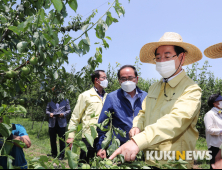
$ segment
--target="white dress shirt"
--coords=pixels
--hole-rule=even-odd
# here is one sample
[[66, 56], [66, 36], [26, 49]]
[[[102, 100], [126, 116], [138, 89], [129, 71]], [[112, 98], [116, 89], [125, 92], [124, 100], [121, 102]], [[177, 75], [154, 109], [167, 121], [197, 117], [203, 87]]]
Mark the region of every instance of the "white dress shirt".
[[125, 97], [129, 100], [133, 109], [134, 109], [134, 104], [136, 100], [137, 100], [139, 96], [138, 97], [138, 92], [136, 88], [136, 93], [133, 98], [130, 96], [132, 95], [130, 95], [124, 91], [124, 93]]
[[220, 147], [222, 143], [222, 114], [221, 114], [219, 109], [215, 107], [214, 107], [205, 115], [204, 119], [206, 136], [207, 145], [209, 149], [211, 146], [216, 147]]

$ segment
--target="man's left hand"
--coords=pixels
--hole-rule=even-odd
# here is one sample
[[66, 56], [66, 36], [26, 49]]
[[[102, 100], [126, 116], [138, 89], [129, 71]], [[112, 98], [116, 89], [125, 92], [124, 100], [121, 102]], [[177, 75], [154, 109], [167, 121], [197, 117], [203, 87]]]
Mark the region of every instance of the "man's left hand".
[[62, 112], [59, 116], [60, 118], [64, 117], [64, 114]]
[[134, 141], [135, 140], [130, 140], [130, 141], [126, 143], [119, 148], [111, 155], [109, 159], [113, 160], [117, 155], [122, 154], [124, 156], [125, 160], [126, 161], [131, 162], [129, 161], [134, 161], [136, 158], [136, 156], [139, 152], [140, 151], [138, 146], [137, 145]]

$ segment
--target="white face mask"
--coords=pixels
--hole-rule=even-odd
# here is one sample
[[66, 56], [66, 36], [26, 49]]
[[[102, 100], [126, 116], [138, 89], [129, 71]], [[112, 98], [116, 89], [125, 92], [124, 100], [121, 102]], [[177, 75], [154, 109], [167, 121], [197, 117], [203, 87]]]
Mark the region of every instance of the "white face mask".
[[121, 85], [122, 89], [126, 92], [131, 92], [136, 89], [136, 83], [131, 81], [125, 81], [127, 82], [123, 82]]
[[108, 86], [108, 80], [103, 80], [105, 81], [100, 81], [100, 86], [103, 88], [107, 88]]
[[221, 110], [222, 108], [222, 101], [220, 101], [218, 106]]
[[168, 78], [172, 76], [176, 71], [175, 64], [175, 60], [169, 60], [171, 61], [160, 62], [156, 62], [156, 69], [163, 78]]

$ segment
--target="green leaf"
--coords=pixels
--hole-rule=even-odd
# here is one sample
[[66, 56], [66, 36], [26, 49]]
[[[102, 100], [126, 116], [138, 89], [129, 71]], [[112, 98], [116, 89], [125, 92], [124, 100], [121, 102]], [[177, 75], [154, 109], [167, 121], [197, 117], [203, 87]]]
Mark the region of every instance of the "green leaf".
[[77, 127], [71, 127], [70, 130], [65, 133], [66, 134], [68, 134], [76, 131]]
[[29, 23], [32, 23], [34, 19], [34, 16], [32, 16], [28, 17], [28, 19], [24, 22], [23, 22], [20, 24], [19, 24], [17, 28], [21, 31], [26, 31], [28, 27]]
[[106, 149], [109, 145], [112, 139], [112, 130], [111, 129], [106, 133], [106, 137], [102, 143], [101, 147], [102, 145], [102, 149]]
[[18, 35], [20, 35], [20, 31], [17, 27], [13, 26], [10, 26], [8, 29], [12, 31]]
[[28, 44], [28, 42], [22, 41], [21, 43], [20, 41], [17, 45], [17, 50], [20, 52], [18, 53], [22, 53], [26, 51], [27, 50], [25, 50]]
[[78, 156], [78, 155], [74, 153], [70, 150], [66, 151], [66, 154], [68, 158], [68, 163], [70, 168], [72, 169], [76, 169], [78, 167], [78, 163], [75, 161], [74, 161]]
[[6, 141], [6, 142], [3, 149], [2, 150], [1, 155], [9, 155], [11, 151], [13, 146], [15, 145], [11, 142]]
[[49, 160], [47, 156], [40, 156], [40, 157], [39, 161], [46, 162], [50, 161]]
[[63, 6], [63, 5], [61, 0], [52, 0], [52, 2], [55, 8], [58, 12], [59, 14], [61, 10], [62, 10]]
[[4, 107], [0, 107], [0, 113], [1, 115], [4, 111], [5, 110]]
[[94, 140], [92, 136], [88, 134], [84, 134], [85, 137], [88, 142], [91, 146], [92, 148], [93, 146]]
[[45, 19], [45, 13], [44, 9], [40, 9], [39, 12], [39, 14], [43, 22]]
[[105, 119], [102, 123], [103, 128], [105, 126], [109, 123], [109, 118]]
[[9, 113], [14, 113], [15, 111], [15, 106], [13, 105], [9, 107], [7, 111]]
[[119, 17], [120, 17], [120, 16], [125, 14], [125, 10], [124, 10], [123, 6], [119, 6], [122, 5], [118, 2], [116, 2], [115, 7], [114, 5], [115, 10]]
[[62, 45], [66, 45], [72, 38], [72, 36], [71, 38], [68, 34], [67, 36], [64, 40], [64, 44]]
[[126, 132], [122, 130], [118, 129], [120, 128], [115, 128], [115, 132], [117, 132], [120, 136], [125, 138], [126, 136]]
[[4, 115], [3, 118], [3, 123], [10, 125], [8, 124], [10, 124], [10, 120], [8, 116]]
[[95, 126], [90, 126], [91, 134], [94, 140], [95, 140], [95, 139], [97, 136], [97, 132], [95, 128], [93, 127]]
[[78, 7], [78, 5], [77, 0], [69, 0], [68, 3], [71, 8], [76, 12], [76, 11]]
[[106, 24], [109, 26], [112, 24], [113, 20], [112, 15], [111, 17], [111, 12], [107, 12]]
[[48, 34], [44, 33], [43, 36], [44, 34], [45, 39], [49, 41], [53, 46], [55, 46], [55, 42]]
[[9, 157], [7, 157], [7, 168], [10, 169], [14, 169], [12, 163], [12, 159]]
[[81, 148], [81, 149], [87, 153], [88, 151], [88, 150], [84, 142], [82, 141], [75, 141], [75, 143], [74, 144]]
[[18, 145], [22, 148], [26, 147], [26, 144], [23, 142], [18, 140], [14, 140], [13, 138], [12, 142], [17, 144]]
[[82, 31], [85, 32], [89, 26], [91, 24], [87, 24], [85, 25], [81, 28]]
[[115, 23], [120, 22], [115, 18], [113, 18], [113, 22]]
[[11, 134], [11, 132], [12, 126], [9, 125], [4, 123], [0, 123], [0, 131], [3, 137], [4, 137], [8, 138]]
[[27, 110], [22, 106], [21, 105], [17, 105], [17, 107], [15, 109], [15, 113], [20, 113], [27, 114]]
[[87, 39], [83, 39], [83, 41], [86, 45], [90, 46], [89, 38], [87, 41]]
[[103, 39], [103, 44], [104, 48], [109, 48], [109, 45], [105, 39]]
[[95, 126], [97, 126], [101, 131], [106, 132], [109, 130], [105, 128], [103, 128], [105, 127], [101, 125], [103, 124], [95, 124]]
[[112, 40], [111, 37], [107, 36], [106, 37], [108, 40]]

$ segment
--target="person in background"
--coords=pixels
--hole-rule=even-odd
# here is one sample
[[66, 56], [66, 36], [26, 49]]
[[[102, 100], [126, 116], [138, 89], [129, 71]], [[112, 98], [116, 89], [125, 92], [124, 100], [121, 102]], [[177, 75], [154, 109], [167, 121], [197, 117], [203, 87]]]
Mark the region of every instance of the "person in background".
[[[218, 152], [219, 152], [219, 148], [222, 143], [222, 102], [222, 96], [219, 94], [214, 94], [209, 97], [208, 102], [209, 107], [213, 108], [205, 115], [204, 119], [206, 135], [206, 139], [209, 151], [212, 151], [212, 159], [210, 160], [210, 164], [214, 164], [215, 162], [215, 158]], [[212, 167], [211, 165], [211, 169], [213, 169]]]
[[[104, 120], [108, 118], [105, 112], [115, 113], [112, 116], [113, 121], [112, 122], [115, 127], [126, 132], [126, 138], [120, 136], [120, 135], [116, 136], [120, 141], [121, 145], [128, 141], [130, 139], [129, 135], [129, 131], [132, 127], [132, 123], [135, 116], [136, 117], [141, 109], [142, 109], [142, 103], [145, 98], [147, 94], [147, 93], [141, 90], [137, 87], [138, 79], [139, 79], [137, 71], [135, 67], [131, 65], [126, 65], [122, 67], [121, 67], [119, 71], [118, 72], [118, 77], [119, 83], [121, 86], [121, 88], [109, 94], [108, 95], [100, 116], [99, 119], [98, 123], [102, 123]], [[101, 131], [98, 127], [97, 131], [99, 135], [99, 141], [97, 144], [97, 156], [102, 157], [100, 158], [105, 158], [107, 157], [106, 153], [106, 150], [102, 150], [101, 146], [103, 141], [105, 137], [106, 132]]]
[[[14, 166], [23, 169], [28, 169], [28, 165], [26, 160], [25, 157], [23, 150], [20, 146], [14, 143], [14, 145], [10, 154], [8, 155], [10, 155], [14, 158], [12, 164]], [[22, 125], [18, 124], [14, 124], [15, 128], [15, 130], [12, 130], [12, 139], [22, 141], [25, 145], [26, 148], [30, 148], [31, 146], [31, 141], [27, 133], [25, 128]], [[0, 156], [0, 166], [4, 167], [3, 168], [3, 169], [7, 169], [7, 157]], [[2, 117], [0, 117], [0, 123], [2, 123]]]
[[[86, 160], [84, 161], [89, 162], [90, 158], [94, 158], [96, 151], [95, 146], [98, 141], [97, 137], [94, 142], [94, 147], [93, 147], [89, 144], [85, 138], [84, 133], [91, 134], [91, 132], [89, 126], [91, 124], [97, 124], [98, 122], [98, 118], [100, 114], [103, 107], [103, 105], [106, 99], [107, 94], [103, 88], [107, 88], [108, 84], [107, 77], [105, 71], [101, 70], [97, 70], [92, 74], [91, 75], [91, 79], [94, 86], [94, 87], [89, 90], [86, 91], [79, 95], [78, 100], [71, 117], [68, 129], [75, 128], [79, 125], [81, 121], [84, 132], [82, 136], [83, 137], [83, 141], [87, 147], [88, 151], [88, 153], [84, 152], [86, 151], [81, 150], [80, 157], [81, 160]], [[69, 136], [67, 142], [68, 144], [72, 143], [75, 137], [75, 133], [73, 132], [68, 134], [70, 135]], [[96, 117], [91, 118], [91, 117], [94, 113]]]
[[59, 141], [60, 147], [60, 151], [59, 160], [63, 160], [65, 155], [65, 133], [67, 125], [67, 120], [66, 118], [71, 112], [69, 101], [68, 99], [60, 99], [59, 101], [57, 94], [58, 94], [62, 91], [59, 89], [53, 88], [55, 89], [52, 89], [54, 93], [54, 96], [52, 100], [47, 105], [46, 109], [46, 113], [49, 117], [49, 130], [51, 149], [51, 154], [46, 155], [48, 156], [57, 157], [57, 153], [58, 155], [56, 140], [57, 142], [57, 135], [64, 141], [60, 140]]
[[[159, 155], [164, 151], [188, 151], [194, 151], [199, 134], [196, 125], [199, 116], [201, 104], [201, 98], [202, 90], [195, 82], [188, 77], [182, 67], [182, 66], [194, 63], [202, 59], [202, 52], [194, 45], [184, 42], [182, 38], [179, 34], [172, 32], [167, 32], [162, 36], [158, 42], [152, 42], [143, 46], [140, 52], [140, 60], [145, 63], [156, 64], [156, 69], [163, 78], [159, 81], [153, 84], [149, 89], [148, 94], [143, 103], [142, 108], [137, 117], [134, 118], [133, 123], [133, 127], [129, 132], [131, 140], [123, 145], [112, 154], [109, 159], [114, 159], [117, 155], [122, 154], [126, 161], [134, 161], [138, 153], [143, 150], [144, 153], [151, 152], [155, 152]], [[167, 160], [158, 160], [159, 164], [156, 164], [156, 160], [149, 159], [145, 162], [155, 168], [159, 165], [167, 164]], [[192, 169], [193, 160], [188, 162], [187, 167]]]

